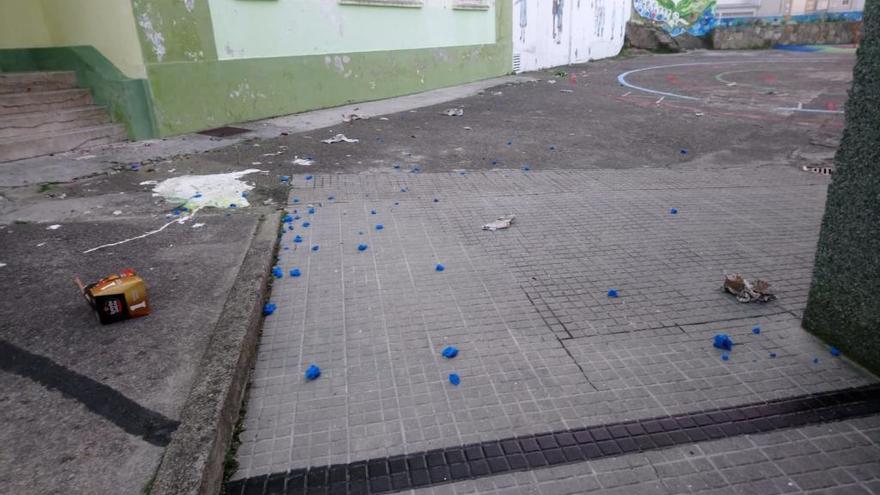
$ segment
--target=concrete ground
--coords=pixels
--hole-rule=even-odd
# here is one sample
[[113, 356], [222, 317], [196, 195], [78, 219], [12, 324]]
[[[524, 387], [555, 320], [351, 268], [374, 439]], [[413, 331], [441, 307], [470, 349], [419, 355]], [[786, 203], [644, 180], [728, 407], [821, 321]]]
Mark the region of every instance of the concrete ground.
[[[828, 178], [809, 169], [829, 166], [842, 126], [842, 109], [853, 56], [781, 52], [733, 52], [621, 58], [566, 69], [563, 77], [549, 71], [390, 100], [240, 125], [250, 132], [224, 139], [195, 135], [0, 164], [0, 269], [3, 353], [17, 357], [0, 371], [1, 403], [0, 491], [19, 493], [134, 493], [147, 485], [175, 428], [212, 330], [260, 217], [272, 216], [282, 206], [298, 218], [284, 234], [273, 298], [280, 309], [267, 320], [253, 381], [236, 479], [514, 436], [765, 400], [876, 382], [875, 378], [836, 358], [799, 329]], [[87, 255], [84, 250], [156, 229], [174, 206], [154, 198], [143, 181], [247, 169], [267, 171], [246, 178], [255, 185], [249, 209], [199, 212], [203, 228], [175, 224], [159, 234]], [[96, 323], [71, 282], [74, 275], [93, 280], [129, 266], [146, 277], [155, 312], [144, 319], [103, 327]], [[876, 456], [859, 442], [876, 438], [877, 423], [869, 418], [832, 427], [857, 447], [846, 478], [831, 477], [841, 487], [876, 488]], [[766, 306], [742, 306], [716, 291], [726, 270], [769, 278], [781, 297]], [[558, 492], [545, 486], [545, 476], [569, 476], [553, 468], [428, 488], [432, 490]], [[729, 331], [741, 344], [725, 364], [706, 343], [717, 330]], [[507, 212], [518, 215], [514, 228], [492, 234], [478, 230], [481, 224]], [[607, 487], [601, 465], [589, 461], [564, 468]], [[306, 384], [301, 375], [310, 362], [321, 365], [324, 376]], [[447, 342], [462, 349], [455, 361], [445, 361], [436, 354]], [[339, 132], [361, 140], [356, 144], [319, 142]], [[705, 458], [738, 446], [700, 444]], [[443, 381], [451, 370], [463, 376], [458, 389]], [[373, 118], [342, 124], [342, 114], [366, 114]], [[464, 117], [446, 117], [440, 110], [463, 107]], [[52, 301], [37, 311], [19, 300]], [[294, 157], [314, 159], [311, 167], [293, 164]], [[648, 465], [630, 454], [619, 462]], [[621, 292], [615, 301], [604, 296], [609, 287]], [[766, 330], [758, 338], [749, 331], [756, 323]], [[292, 189], [278, 178], [293, 175]]]
[[[278, 265], [284, 275], [272, 285], [277, 311], [266, 319], [250, 394], [232, 493], [377, 492], [431, 485], [421, 491], [443, 493], [768, 493], [805, 492], [876, 493], [880, 472], [877, 417], [818, 425], [783, 424], [778, 431], [621, 455], [554, 468], [491, 476], [473, 473], [455, 484], [446, 474], [411, 467], [395, 479], [394, 464], [475, 447], [486, 453], [496, 441], [538, 435], [563, 436], [583, 428], [728, 408], [740, 411], [758, 404], [875, 384], [878, 380], [800, 329], [828, 178], [820, 169], [832, 165], [853, 56], [764, 51], [622, 58], [534, 74], [535, 81], [511, 83], [453, 102], [261, 142], [258, 149], [242, 145], [206, 153], [213, 161], [243, 164], [260, 162], [267, 150], [314, 158], [315, 164], [294, 175]], [[726, 272], [764, 278], [772, 282], [778, 301], [744, 306], [719, 290]], [[479, 227], [504, 213], [517, 215], [512, 228], [492, 233]], [[737, 344], [724, 360], [711, 340], [717, 332], [729, 333]], [[366, 486], [354, 477], [368, 461], [380, 470]], [[308, 382], [302, 375], [311, 363], [321, 366], [322, 377]], [[320, 143], [341, 132], [359, 143]], [[835, 462], [804, 465], [803, 457], [816, 454]], [[461, 350], [451, 361], [439, 355], [450, 344]], [[449, 107], [465, 109], [460, 118], [440, 114]], [[451, 372], [462, 377], [458, 387], [446, 381]], [[835, 449], [855, 449], [837, 457]]]

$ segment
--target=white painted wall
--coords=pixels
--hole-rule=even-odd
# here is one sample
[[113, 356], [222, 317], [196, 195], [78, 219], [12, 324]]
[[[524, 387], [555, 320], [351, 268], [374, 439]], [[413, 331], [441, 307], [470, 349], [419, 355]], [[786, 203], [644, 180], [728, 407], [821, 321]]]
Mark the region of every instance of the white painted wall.
[[619, 53], [623, 45], [626, 23], [630, 17], [632, 9], [631, 0], [513, 0], [513, 53], [520, 56], [520, 72], [615, 56]]

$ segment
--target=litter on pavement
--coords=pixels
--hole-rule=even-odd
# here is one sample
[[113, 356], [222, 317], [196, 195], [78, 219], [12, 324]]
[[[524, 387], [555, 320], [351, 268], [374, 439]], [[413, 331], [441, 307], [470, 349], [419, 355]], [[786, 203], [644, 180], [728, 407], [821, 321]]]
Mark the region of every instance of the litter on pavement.
[[439, 272], [443, 272], [445, 270], [445, 266], [442, 264], [438, 263], [435, 267], [435, 271]]
[[731, 351], [733, 346], [733, 342], [729, 335], [722, 333], [714, 336], [713, 341], [713, 346], [722, 350]]
[[607, 292], [607, 296], [610, 298], [618, 298], [619, 296], [618, 291], [615, 289], [611, 289]]
[[495, 231], [501, 229], [506, 229], [510, 227], [514, 221], [515, 217], [514, 215], [506, 215], [502, 216], [491, 222], [482, 226], [482, 230]]
[[317, 379], [322, 374], [320, 369], [317, 365], [312, 364], [308, 368], [305, 373], [305, 378], [310, 381]]
[[370, 118], [369, 116], [356, 114], [357, 113], [353, 113], [351, 114], [343, 114], [342, 120], [346, 123], [350, 123], [357, 120], [366, 120]]
[[450, 383], [453, 385], [457, 386], [460, 384], [461, 380], [459, 375], [455, 373], [451, 373], [448, 378]]
[[326, 139], [321, 141], [322, 143], [331, 144], [340, 142], [353, 143], [358, 143], [360, 139], [346, 137], [344, 134], [337, 134], [331, 138]]
[[130, 318], [145, 316], [150, 313], [145, 282], [131, 269], [124, 269], [121, 273], [108, 276], [93, 284], [84, 285], [79, 278], [75, 278], [75, 282], [86, 300], [96, 312], [99, 320], [103, 324], [108, 324]]
[[266, 303], [264, 306], [263, 310], [263, 314], [264, 316], [268, 316], [272, 314], [276, 311], [277, 307], [276, 304], [272, 303]]
[[314, 164], [314, 160], [310, 159], [295, 157], [295, 158], [291, 163], [295, 165], [306, 166], [310, 166]]
[[440, 112], [444, 115], [450, 116], [454, 117], [463, 116], [464, 112], [465, 111], [461, 108], [450, 108]]
[[449, 346], [445, 348], [444, 348], [442, 352], [442, 356], [448, 359], [450, 359], [455, 358], [458, 354], [458, 349], [453, 346]]
[[767, 302], [775, 300], [776, 296], [770, 291], [770, 284], [765, 281], [758, 279], [750, 281], [737, 274], [726, 276], [722, 289], [727, 292], [736, 296], [737, 301], [742, 303], [759, 302]]

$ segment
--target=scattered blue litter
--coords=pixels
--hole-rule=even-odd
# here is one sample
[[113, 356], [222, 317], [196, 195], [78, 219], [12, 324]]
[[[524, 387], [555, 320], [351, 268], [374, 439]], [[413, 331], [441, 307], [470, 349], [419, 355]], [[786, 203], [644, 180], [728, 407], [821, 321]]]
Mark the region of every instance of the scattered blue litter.
[[289, 275], [292, 277], [299, 277], [301, 276], [301, 272], [300, 269], [296, 268], [290, 270]]
[[507, 145], [512, 145], [512, 140], [509, 140], [507, 143]]
[[249, 196], [249, 192], [248, 191], [244, 191], [241, 193], [241, 197], [246, 198]]
[[383, 224], [377, 224], [375, 227], [376, 230], [379, 231], [383, 230], [384, 228]]
[[550, 147], [549, 145], [549, 150], [554, 150], [557, 148], [553, 145], [551, 145]]
[[770, 352], [769, 354], [770, 358], [776, 358], [777, 356], [778, 355], [774, 352]]
[[363, 231], [359, 231], [358, 234], [359, 235], [363, 235], [364, 233]]
[[130, 166], [131, 169], [136, 171], [140, 168], [141, 164], [139, 163], [131, 163]]
[[302, 224], [303, 229], [304, 228], [306, 228], [310, 227], [310, 222], [306, 221]]
[[397, 206], [399, 205], [399, 202], [395, 202], [394, 205]]
[[281, 268], [277, 266], [274, 266], [272, 272], [275, 277], [275, 278], [279, 278], [279, 279], [283, 277], [283, 272]]
[[308, 214], [315, 214], [315, 207], [314, 209], [313, 207], [308, 209]]
[[437, 263], [435, 267], [435, 271], [440, 272], [444, 271], [445, 270], [445, 266], [442, 264]]
[[722, 360], [724, 361], [728, 361], [729, 359], [729, 354], [725, 353], [723, 353], [721, 357]]
[[235, 203], [231, 203], [229, 206], [229, 208], [237, 208], [237, 205]]
[[367, 244], [362, 243], [357, 246], [358, 251], [364, 252], [368, 247]]
[[290, 176], [285, 175], [281, 175], [280, 178], [281, 182], [289, 182], [290, 180]]
[[416, 173], [420, 172], [420, 167], [416, 166], [413, 166], [410, 171], [412, 173]]
[[392, 168], [396, 169], [400, 169], [402, 167], [398, 164], [396, 164], [392, 166], [394, 167]]
[[313, 252], [317, 252], [319, 250], [319, 246], [317, 245], [313, 245], [311, 248], [311, 249]]
[[303, 239], [301, 235], [296, 235], [294, 239], [294, 242], [296, 243], [300, 243], [304, 240]]
[[180, 210], [184, 211], [188, 211], [190, 210], [186, 207], [181, 205]]
[[264, 316], [268, 316], [272, 314], [276, 311], [277, 307], [276, 304], [272, 303], [266, 303], [264, 306], [263, 310], [263, 314]]
[[289, 246], [285, 246], [284, 245], [283, 250], [289, 250]]
[[683, 148], [680, 151], [681, 154], [684, 155], [688, 154], [688, 150]]
[[670, 212], [672, 215], [676, 215], [678, 212], [679, 211], [675, 208], [671, 208], [670, 211]]
[[756, 335], [761, 333], [761, 330], [759, 326], [757, 326], [752, 329], [753, 334], [757, 334]]
[[311, 381], [317, 379], [321, 374], [320, 368], [316, 365], [313, 364], [309, 366], [304, 375], [307, 380]]
[[839, 349], [833, 346], [830, 349], [830, 354], [835, 357], [836, 357], [840, 356], [841, 352]]
[[[297, 220], [301, 219], [300, 215], [295, 215], [293, 218], [293, 220]], [[295, 213], [296, 213], [295, 209], [294, 212]]]
[[439, 201], [439, 199], [438, 198], [434, 198], [433, 201], [434, 203], [438, 203]]
[[288, 214], [283, 217], [282, 220], [285, 223], [289, 223], [293, 221], [293, 217], [292, 216]]
[[618, 291], [614, 289], [610, 289], [607, 293], [607, 296], [611, 298], [618, 298], [619, 296]]
[[179, 216], [180, 214], [180, 209], [178, 208], [174, 208], [171, 213], [176, 216]]
[[459, 375], [455, 373], [451, 373], [448, 378], [450, 383], [453, 385], [457, 386], [460, 384], [461, 380]]
[[448, 359], [450, 359], [454, 358], [458, 355], [458, 351], [459, 352], [457, 348], [453, 346], [449, 346], [442, 350], [442, 356]]
[[817, 364], [819, 362], [819, 358], [818, 357], [814, 357], [813, 362], [815, 364]]
[[459, 174], [460, 176], [464, 176], [466, 173], [464, 171], [460, 171]]
[[329, 196], [328, 199], [328, 201], [334, 201], [335, 197], [333, 196]]
[[194, 198], [201, 198], [202, 196], [202, 194], [200, 193], [196, 193], [196, 194], [191, 197]]
[[372, 210], [371, 211], [371, 215], [376, 215], [377, 213], [378, 212], [374, 209]]
[[408, 191], [407, 190], [406, 188], [402, 188], [401, 187], [400, 192], [404, 193]]
[[292, 200], [293, 203], [296, 204], [300, 202], [299, 198], [298, 197], [294, 197]]
[[714, 336], [713, 342], [713, 346], [720, 349], [724, 350], [731, 351], [733, 346], [733, 342], [729, 335], [722, 333]]
[[306, 177], [305, 175], [305, 180], [312, 180], [313, 178], [313, 176], [311, 175], [307, 175]]
[[496, 165], [497, 164], [497, 160], [492, 160], [492, 165]]
[[528, 166], [523, 166], [522, 169], [524, 171], [530, 171], [530, 167]]

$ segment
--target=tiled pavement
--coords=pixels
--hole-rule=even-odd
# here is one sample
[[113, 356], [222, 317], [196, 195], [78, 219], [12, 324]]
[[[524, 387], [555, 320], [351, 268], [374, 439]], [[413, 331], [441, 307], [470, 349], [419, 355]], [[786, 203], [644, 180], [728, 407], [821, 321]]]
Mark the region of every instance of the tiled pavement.
[[[272, 297], [279, 310], [266, 319], [250, 393], [236, 479], [306, 467], [337, 464], [524, 435], [750, 403], [868, 384], [877, 380], [841, 358], [832, 358], [825, 347], [798, 327], [805, 301], [827, 179], [780, 167], [746, 171], [607, 170], [526, 172], [510, 171], [424, 174], [396, 171], [295, 178], [289, 208], [296, 219], [282, 237], [279, 264], [285, 275], [274, 283]], [[479, 480], [436, 490], [496, 489], [495, 482], [545, 492], [542, 480], [559, 469], [589, 483], [598, 479], [594, 462]], [[742, 305], [719, 290], [725, 271], [770, 279], [780, 300], [764, 305]], [[726, 362], [710, 344], [713, 334], [728, 331], [737, 344]], [[513, 228], [493, 233], [479, 230], [482, 224], [508, 212], [517, 215]], [[306, 383], [302, 374], [311, 362], [322, 366], [322, 378]], [[462, 353], [451, 361], [438, 354], [445, 345], [456, 345]], [[462, 385], [453, 388], [445, 379], [453, 371], [462, 376]], [[657, 474], [644, 480], [648, 488], [666, 480]], [[723, 440], [718, 451], [730, 448], [736, 440]], [[612, 287], [621, 294], [616, 300], [606, 297]], [[289, 277], [292, 268], [300, 268], [302, 277]]]

